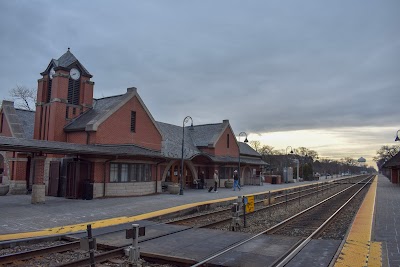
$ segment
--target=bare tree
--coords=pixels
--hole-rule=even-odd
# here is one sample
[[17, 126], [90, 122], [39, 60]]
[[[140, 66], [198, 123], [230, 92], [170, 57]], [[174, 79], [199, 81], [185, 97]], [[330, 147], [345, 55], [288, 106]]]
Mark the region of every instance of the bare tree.
[[259, 152], [259, 151], [261, 147], [261, 142], [259, 141], [250, 141], [249, 144], [250, 146], [258, 152]]
[[37, 95], [36, 89], [30, 89], [24, 86], [15, 85], [17, 86], [9, 91], [10, 95], [14, 100], [19, 101], [16, 103], [16, 107], [28, 110], [34, 110], [34, 106], [36, 102], [36, 93]]
[[400, 152], [400, 146], [398, 145], [391, 145], [393, 146], [384, 145], [376, 152], [378, 154], [372, 159], [377, 162], [382, 161], [384, 162], [390, 159], [395, 155]]
[[316, 151], [309, 149], [305, 147], [300, 147], [296, 149], [297, 153], [302, 156], [308, 155], [306, 156], [310, 157], [314, 160], [318, 158], [318, 153]]

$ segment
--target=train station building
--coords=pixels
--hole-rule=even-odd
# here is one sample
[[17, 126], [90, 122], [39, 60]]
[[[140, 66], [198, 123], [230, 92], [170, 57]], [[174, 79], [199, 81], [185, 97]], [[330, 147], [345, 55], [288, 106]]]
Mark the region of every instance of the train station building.
[[400, 152], [384, 163], [381, 169], [383, 174], [387, 177], [388, 177], [391, 182], [395, 184], [400, 184]]
[[95, 198], [104, 197], [145, 195], [158, 193], [167, 188], [179, 184], [182, 158], [184, 162], [182, 183], [185, 189], [199, 187], [198, 182], [203, 179], [211, 185], [214, 170], [219, 170], [220, 186], [224, 186], [224, 181], [232, 177], [234, 169], [240, 169], [241, 185], [258, 176], [266, 164], [258, 153], [245, 143], [238, 142], [228, 120], [210, 124], [177, 126], [155, 120], [138, 93], [136, 87], [128, 88], [124, 94], [98, 99], [93, 98], [94, 85], [91, 74], [69, 50], [58, 59], [52, 59], [41, 75], [38, 81], [36, 111], [28, 111], [15, 108], [12, 101], [3, 101], [0, 113], [0, 183], [9, 185], [10, 194], [23, 194], [32, 191], [32, 203], [43, 203], [45, 195], [72, 198]]

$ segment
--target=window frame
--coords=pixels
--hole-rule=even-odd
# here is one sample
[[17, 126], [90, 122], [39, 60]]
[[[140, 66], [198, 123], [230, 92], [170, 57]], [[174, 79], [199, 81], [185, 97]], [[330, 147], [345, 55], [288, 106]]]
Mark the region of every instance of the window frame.
[[[149, 182], [153, 182], [153, 173], [152, 169], [154, 164], [148, 163], [139, 163], [117, 162], [111, 162], [110, 165], [109, 175], [109, 179], [110, 183], [126, 183]], [[126, 176], [123, 175], [126, 174]]]

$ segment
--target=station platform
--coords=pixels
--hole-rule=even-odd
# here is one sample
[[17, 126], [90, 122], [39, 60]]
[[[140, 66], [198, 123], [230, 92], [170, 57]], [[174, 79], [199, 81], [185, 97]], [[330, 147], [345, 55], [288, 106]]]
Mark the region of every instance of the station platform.
[[[45, 204], [30, 205], [30, 195], [20, 195], [16, 196], [8, 195], [0, 198], [0, 241], [68, 233], [86, 230], [86, 224], [91, 223], [94, 229], [114, 225], [133, 222], [188, 208], [203, 203], [216, 203], [224, 200], [235, 199], [239, 196], [254, 194], [300, 186], [312, 183], [329, 181], [337, 178], [329, 178], [318, 181], [287, 184], [264, 184], [260, 186], [246, 186], [240, 191], [232, 191], [232, 189], [220, 188], [217, 193], [209, 193], [205, 190], [185, 190], [183, 195], [161, 194], [137, 197], [114, 198], [87, 200], [74, 200], [47, 196]], [[400, 225], [396, 222], [400, 221], [400, 186], [391, 184], [387, 177], [379, 175], [364, 202], [357, 217], [363, 218], [364, 222], [354, 221], [352, 230], [356, 231], [354, 235], [350, 234], [338, 257], [337, 266], [356, 266], [353, 261], [356, 255], [360, 256], [362, 266], [400, 266], [400, 254], [398, 236], [400, 232]]]
[[365, 198], [354, 220], [346, 240], [338, 256], [335, 267], [349, 266], [400, 266], [400, 246], [399, 242], [400, 226], [398, 223], [400, 219], [400, 185], [392, 184], [386, 176], [378, 175]]
[[[207, 189], [192, 189], [184, 190], [184, 195], [174, 195], [166, 193], [135, 197], [123, 197], [85, 200], [46, 196], [45, 204], [31, 204], [31, 195], [8, 195], [0, 197], [0, 241], [68, 233], [86, 230], [86, 225], [90, 223], [93, 228], [103, 227], [132, 222], [166, 214], [199, 205], [200, 204], [214, 203], [236, 198], [243, 195], [256, 194], [286, 188], [301, 186], [318, 182], [318, 181], [306, 181], [297, 183], [281, 184], [273, 184], [265, 183], [261, 186], [249, 185], [244, 186], [241, 191], [224, 188], [218, 188], [218, 193], [208, 193]], [[331, 177], [326, 179], [322, 178], [319, 182], [324, 182], [339, 179]]]

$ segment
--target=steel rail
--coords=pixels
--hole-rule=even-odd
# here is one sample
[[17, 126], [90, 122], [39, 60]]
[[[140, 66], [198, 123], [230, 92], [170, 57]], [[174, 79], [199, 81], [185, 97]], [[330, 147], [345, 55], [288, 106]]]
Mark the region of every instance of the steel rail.
[[44, 248], [27, 251], [12, 254], [1, 256], [0, 257], [0, 265], [9, 263], [13, 262], [17, 260], [19, 261], [29, 259], [50, 253], [62, 252], [75, 249], [79, 247], [80, 243], [79, 241], [75, 241], [77, 242], [72, 242], [64, 244], [52, 246]]
[[[126, 255], [125, 254], [124, 248], [120, 248], [109, 251], [96, 255], [95, 256], [95, 262], [102, 262], [107, 260], [111, 258], [118, 257]], [[90, 259], [89, 257], [81, 259], [71, 262], [58, 265], [56, 266], [58, 267], [75, 267], [82, 266], [90, 264]]]
[[[314, 187], [316, 186], [303, 190], [290, 193], [286, 196], [293, 195], [296, 197], [288, 199], [287, 202], [295, 201], [308, 196], [316, 194], [319, 192], [333, 188], [339, 186], [336, 184], [328, 184], [323, 187], [319, 188], [318, 191], [313, 191], [300, 195], [297, 194], [306, 192], [316, 188]], [[222, 210], [210, 212], [205, 214], [201, 214], [193, 216], [186, 218], [173, 220], [166, 223], [167, 224], [176, 224], [181, 225], [181, 224], [185, 225], [185, 222], [189, 222], [201, 218], [205, 218], [212, 215], [219, 214], [226, 212], [230, 213], [231, 208], [227, 208]], [[213, 226], [224, 223], [233, 219], [229, 216], [228, 218], [205, 224], [197, 227], [200, 228], [205, 228]], [[286, 203], [286, 199], [282, 201], [271, 204], [267, 206], [255, 209], [253, 213], [257, 212], [261, 212], [273, 207], [281, 205]], [[272, 198], [276, 199], [281, 198], [287, 195], [282, 194], [282, 195], [275, 196]], [[264, 200], [255, 201], [256, 205], [262, 204]], [[244, 215], [240, 215], [241, 218]], [[250, 216], [252, 214], [247, 214]]]
[[[274, 226], [255, 235], [251, 237], [238, 242], [237, 243], [230, 246], [211, 256], [202, 260], [199, 262], [191, 266], [192, 267], [198, 267], [234, 249], [266, 233], [271, 229], [275, 227], [276, 226]], [[306, 210], [310, 210], [311, 208], [319, 205], [325, 202], [329, 199], [333, 197], [332, 195], [331, 197], [330, 197], [311, 207], [306, 209]], [[343, 192], [346, 191], [355, 186], [362, 182], [361, 181], [357, 183], [339, 192]], [[293, 218], [297, 217], [297, 214], [296, 214], [285, 221], [287, 221], [291, 218], [293, 219]], [[368, 184], [369, 183], [365, 183], [363, 187], [359, 190], [356, 192], [358, 192]], [[288, 258], [288, 257], [293, 254], [291, 252], [284, 260]], [[306, 241], [304, 241], [298, 246], [300, 246]], [[305, 212], [303, 211], [299, 213], [303, 214]], [[369, 179], [369, 182], [372, 178], [373, 180], [373, 177]], [[336, 195], [340, 193], [335, 194]], [[278, 265], [281, 266], [283, 265]]]
[[279, 263], [275, 266], [277, 267], [281, 267], [285, 265], [295, 257], [311, 240], [314, 236], [318, 234], [322, 229], [324, 229], [327, 224], [340, 212], [349, 204], [351, 200], [361, 192], [370, 182], [375, 177], [372, 177], [356, 192], [338, 209], [319, 227], [311, 234], [296, 248]]

